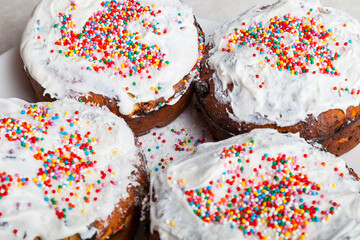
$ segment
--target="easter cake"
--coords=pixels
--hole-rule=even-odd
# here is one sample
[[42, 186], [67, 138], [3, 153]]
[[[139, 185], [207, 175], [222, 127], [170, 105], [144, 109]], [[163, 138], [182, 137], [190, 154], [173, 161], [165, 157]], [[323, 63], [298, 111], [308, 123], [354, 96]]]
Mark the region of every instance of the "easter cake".
[[89, 239], [98, 240], [111, 239], [124, 240], [131, 239], [136, 231], [139, 222], [142, 200], [147, 191], [147, 177], [142, 155], [131, 130], [124, 121], [110, 112], [68, 99], [47, 103], [31, 104], [19, 99], [0, 100], [0, 136], [0, 239], [43, 240], [63, 239], [68, 240], [82, 240]]
[[335, 239], [358, 239], [360, 235], [360, 183], [357, 176], [342, 159], [309, 144], [297, 134], [287, 133], [279, 133], [273, 129], [256, 129], [248, 133], [217, 142], [201, 144], [188, 158], [173, 163], [165, 169], [151, 176], [151, 198], [150, 207], [151, 239], [156, 240], [179, 239], [183, 240], [198, 239], [224, 239], [275, 240], [306, 239], [320, 240]]
[[328, 7], [323, 7], [318, 0], [279, 0], [273, 5], [252, 8], [217, 29], [212, 37], [204, 55], [201, 79], [196, 86], [197, 96], [205, 116], [217, 138], [222, 139], [250, 131], [256, 128], [272, 128], [282, 132], [299, 132], [301, 137], [322, 144], [327, 150], [336, 155], [341, 155], [356, 146], [360, 140], [360, 58], [360, 23], [342, 11]]
[[112, 0], [108, 1], [96, 0], [75, 0], [71, 1], [43, 0], [36, 8], [24, 32], [21, 45], [21, 54], [25, 69], [38, 99], [47, 101], [69, 97], [107, 107], [114, 113], [124, 118], [137, 136], [145, 134], [155, 126], [163, 127], [173, 120], [184, 110], [192, 95], [192, 81], [199, 76], [204, 37], [201, 29], [195, 19], [191, 8], [178, 0], [169, 1], [135, 0]]

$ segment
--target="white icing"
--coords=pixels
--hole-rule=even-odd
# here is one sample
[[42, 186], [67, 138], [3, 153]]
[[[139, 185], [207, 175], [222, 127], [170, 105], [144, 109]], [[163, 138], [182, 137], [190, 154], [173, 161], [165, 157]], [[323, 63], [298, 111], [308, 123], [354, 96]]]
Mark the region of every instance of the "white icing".
[[192, 152], [196, 150], [198, 146], [205, 142], [213, 141], [210, 135], [210, 131], [201, 118], [202, 117], [197, 110], [198, 106], [193, 102], [178, 118], [165, 127], [152, 129], [148, 134], [138, 137], [138, 141], [141, 143], [141, 147], [147, 160], [146, 161], [150, 174], [157, 174], [157, 172], [162, 171], [174, 162], [176, 162], [180, 159], [183, 159], [192, 154]]
[[[360, 235], [360, 182], [356, 181], [353, 176], [349, 175], [344, 161], [330, 154], [313, 147], [294, 134], [282, 134], [270, 129], [258, 130], [220, 142], [203, 144], [190, 156], [169, 166], [166, 170], [151, 176], [151, 187], [156, 201], [151, 201], [151, 229], [158, 232], [162, 240], [171, 239], [259, 239], [257, 235], [245, 236], [240, 229], [230, 229], [230, 221], [223, 224], [215, 223], [205, 223], [194, 214], [194, 208], [190, 206], [187, 200], [186, 190], [206, 188], [211, 180], [215, 181], [220, 178], [224, 181], [232, 178], [223, 176], [223, 172], [234, 170], [242, 165], [246, 169], [240, 173], [240, 178], [236, 178], [232, 190], [241, 185], [242, 178], [249, 179], [257, 178], [259, 183], [267, 179], [273, 181], [275, 174], [271, 167], [273, 162], [262, 161], [262, 156], [266, 153], [271, 157], [277, 157], [279, 153], [298, 158], [296, 164], [307, 167], [300, 172], [308, 175], [309, 180], [321, 185], [319, 195], [304, 194], [293, 197], [299, 201], [302, 197], [305, 203], [310, 203], [314, 200], [322, 202], [318, 206], [321, 211], [330, 207], [330, 199], [342, 205], [335, 209], [335, 213], [329, 217], [329, 221], [311, 222], [307, 225], [306, 234], [306, 239], [358, 239]], [[223, 148], [241, 144], [255, 140], [256, 144], [253, 148], [254, 153], [241, 155], [243, 163], [237, 163], [238, 157], [233, 156], [225, 159], [220, 158]], [[259, 224], [256, 229], [269, 239], [278, 239], [282, 237], [277, 234], [275, 230], [266, 227], [266, 224], [261, 224], [259, 219]], [[224, 195], [227, 191], [229, 185], [219, 188], [214, 184], [212, 190], [217, 198]], [[258, 175], [253, 172], [253, 168], [258, 168]], [[249, 159], [250, 163], [245, 163], [245, 159]], [[339, 173], [344, 173], [344, 177], [340, 177]], [[234, 164], [226, 164], [231, 160]], [[202, 208], [202, 212], [206, 212], [206, 208]], [[300, 237], [289, 235], [295, 239]], [[333, 170], [338, 167], [337, 173]], [[178, 183], [183, 179], [183, 184]], [[302, 157], [306, 153], [307, 157]], [[322, 166], [323, 161], [326, 165]]]
[[[99, 73], [81, 69], [90, 66], [94, 63], [79, 57], [71, 57], [67, 58], [62, 54], [56, 53], [60, 50], [64, 51], [64, 47], [55, 45], [56, 41], [61, 38], [60, 27], [54, 29], [54, 25], [59, 23], [59, 12], [68, 13], [71, 1], [44, 0], [37, 7], [24, 32], [21, 45], [21, 55], [27, 71], [45, 90], [52, 97], [59, 99], [69, 96], [85, 95], [90, 92], [117, 99], [120, 112], [125, 115], [132, 113], [135, 104], [159, 99], [163, 97], [167, 102], [175, 93], [173, 86], [191, 71], [198, 59], [198, 33], [194, 23], [192, 8], [177, 0], [171, 1], [162, 0], [158, 1], [144, 0], [138, 1], [144, 6], [151, 6], [155, 4], [154, 11], [163, 11], [152, 18], [149, 14], [142, 15], [138, 21], [132, 22], [128, 25], [129, 32], [138, 32], [141, 37], [140, 42], [159, 46], [162, 53], [166, 54], [165, 59], [171, 63], [160, 70], [153, 68], [148, 68], [149, 72], [142, 80], [140, 75], [129, 76], [125, 78], [114, 74], [114, 69], [107, 69]], [[102, 0], [76, 0], [77, 9], [73, 10], [73, 19], [76, 26], [75, 31], [80, 32], [83, 25], [93, 13], [100, 9]], [[141, 26], [138, 22], [150, 17], [162, 30], [167, 29], [167, 33], [158, 36]], [[151, 88], [162, 87], [157, 95]], [[117, 65], [123, 63], [124, 59], [114, 59]], [[153, 76], [148, 80], [147, 75]], [[128, 93], [134, 95], [133, 99]], [[49, 53], [53, 49], [55, 53]], [[128, 92], [124, 89], [128, 87]]]
[[[80, 148], [72, 146], [70, 151], [87, 160], [97, 161], [93, 167], [86, 168], [80, 171], [85, 177], [86, 183], [73, 181], [72, 185], [66, 180], [68, 176], [64, 175], [58, 180], [52, 180], [53, 187], [37, 186], [32, 179], [42, 177], [37, 175], [39, 168], [44, 168], [43, 160], [35, 160], [33, 151], [29, 148], [23, 147], [19, 141], [9, 142], [5, 136], [7, 132], [0, 128], [0, 171], [12, 175], [14, 180], [8, 191], [8, 195], [0, 199], [0, 239], [18, 239], [33, 240], [36, 236], [43, 240], [61, 239], [79, 233], [82, 237], [90, 238], [98, 231], [89, 225], [96, 220], [103, 220], [106, 227], [106, 220], [120, 200], [128, 197], [127, 187], [131, 186], [138, 186], [136, 180], [130, 177], [132, 173], [137, 171], [137, 166], [141, 165], [133, 133], [122, 119], [107, 111], [71, 100], [66, 99], [58, 102], [49, 103], [51, 110], [46, 120], [53, 118], [54, 114], [59, 113], [59, 119], [53, 121], [53, 125], [49, 127], [47, 135], [35, 131], [34, 136], [45, 139], [34, 144], [37, 149], [44, 148], [45, 152], [61, 148], [65, 136], [60, 134], [60, 129], [63, 125], [68, 134], [74, 134], [76, 130], [87, 141], [86, 133], [90, 132], [89, 138], [96, 138], [97, 140], [90, 143], [96, 154], [88, 156]], [[0, 103], [1, 112], [0, 118], [10, 117], [24, 121], [35, 126], [41, 124], [28, 114], [20, 114], [27, 102], [17, 99], [5, 100], [1, 98]], [[59, 219], [55, 213], [55, 209], [50, 208], [51, 204], [45, 201], [45, 197], [56, 197], [60, 209], [66, 208], [66, 218]], [[20, 178], [29, 178], [28, 185], [20, 187], [16, 186], [15, 174], [19, 174]], [[45, 190], [57, 189], [57, 185], [63, 185], [62, 192], [54, 194], [50, 193], [46, 196]], [[72, 128], [66, 120], [76, 116], [79, 120]], [[96, 180], [100, 180], [105, 184], [99, 194], [94, 192], [100, 187]], [[86, 195], [87, 188], [86, 184], [93, 184], [90, 195]], [[100, 171], [104, 171], [108, 174], [104, 179], [100, 178]], [[72, 210], [68, 210], [68, 202], [77, 205]], [[79, 193], [79, 197], [69, 196], [69, 192]], [[84, 197], [89, 196], [90, 202], [85, 204]], [[111, 175], [108, 171], [110, 165], [115, 175]], [[69, 202], [64, 201], [62, 197], [69, 198]], [[115, 181], [116, 185], [110, 184], [110, 180]], [[47, 103], [39, 103], [40, 106], [46, 106]], [[80, 190], [75, 190], [78, 185]], [[92, 200], [97, 196], [97, 201]], [[74, 113], [79, 110], [79, 114]], [[108, 127], [112, 127], [111, 132]], [[18, 231], [14, 235], [14, 230]]]
[[[279, 126], [290, 126], [306, 119], [309, 114], [315, 117], [330, 109], [340, 109], [345, 111], [349, 106], [358, 106], [360, 99], [360, 95], [349, 93], [354, 89], [355, 93], [360, 87], [360, 58], [360, 41], [359, 37], [360, 27], [359, 22], [342, 11], [332, 8], [322, 7], [319, 1], [307, 0], [282, 0], [263, 9], [256, 7], [247, 11], [216, 30], [210, 42], [212, 48], [208, 62], [209, 66], [215, 70], [213, 77], [215, 84], [215, 96], [221, 102], [230, 102], [234, 114], [229, 114], [234, 121], [261, 124], [275, 123]], [[332, 29], [332, 35], [329, 41], [329, 48], [341, 54], [340, 58], [333, 61], [334, 66], [339, 70], [340, 76], [333, 76], [326, 74], [321, 74], [315, 64], [309, 66], [309, 72], [297, 75], [291, 74], [287, 70], [279, 71], [276, 67], [272, 69], [269, 63], [260, 65], [259, 61], [264, 61], [265, 56], [269, 57], [271, 64], [276, 64], [276, 55], [265, 54], [270, 50], [265, 46], [257, 42], [256, 46], [266, 49], [264, 55], [260, 55], [255, 47], [244, 46], [240, 48], [236, 45], [230, 53], [221, 51], [227, 46], [228, 40], [223, 38], [234, 32], [235, 28], [247, 30], [250, 25], [256, 22], [262, 22], [264, 27], [268, 26], [271, 18], [277, 17], [282, 18], [289, 13], [300, 18], [307, 17], [314, 18], [316, 23], [324, 25], [326, 29]], [[294, 38], [291, 34], [285, 33], [285, 45], [293, 42]], [[227, 84], [233, 84], [233, 91], [221, 90], [227, 88]], [[343, 49], [343, 43], [352, 39], [352, 43]], [[349, 92], [340, 91], [341, 88], [348, 88]], [[306, 15], [312, 7], [311, 15]], [[259, 88], [261, 82], [265, 83], [263, 87]], [[340, 46], [335, 46], [336, 42], [340, 42]], [[334, 85], [339, 90], [333, 91]], [[314, 75], [312, 71], [318, 71]], [[343, 27], [344, 23], [348, 27]], [[257, 56], [253, 57], [254, 52]]]

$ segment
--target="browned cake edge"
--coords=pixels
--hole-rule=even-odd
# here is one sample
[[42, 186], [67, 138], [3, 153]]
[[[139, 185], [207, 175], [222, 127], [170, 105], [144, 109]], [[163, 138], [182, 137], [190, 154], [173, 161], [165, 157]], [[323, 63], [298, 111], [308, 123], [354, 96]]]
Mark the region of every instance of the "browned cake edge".
[[[335, 155], [339, 156], [349, 151], [359, 143], [360, 139], [360, 106], [349, 106], [345, 112], [339, 109], [332, 109], [322, 113], [316, 118], [309, 114], [305, 120], [290, 126], [282, 127], [272, 124], [259, 125], [255, 124], [235, 121], [230, 118], [228, 112], [233, 113], [230, 103], [221, 103], [216, 99], [214, 91], [214, 83], [212, 77], [214, 70], [209, 67], [206, 62], [209, 57], [208, 51], [210, 47], [207, 45], [202, 63], [201, 79], [196, 83], [195, 88], [196, 94], [206, 121], [207, 121], [216, 139], [225, 139], [234, 135], [245, 133], [257, 128], [272, 128], [282, 132], [300, 133], [300, 136], [309, 141], [314, 141], [323, 145], [327, 150]], [[221, 94], [226, 95], [228, 90], [231, 90], [232, 86], [228, 84], [228, 89]]]

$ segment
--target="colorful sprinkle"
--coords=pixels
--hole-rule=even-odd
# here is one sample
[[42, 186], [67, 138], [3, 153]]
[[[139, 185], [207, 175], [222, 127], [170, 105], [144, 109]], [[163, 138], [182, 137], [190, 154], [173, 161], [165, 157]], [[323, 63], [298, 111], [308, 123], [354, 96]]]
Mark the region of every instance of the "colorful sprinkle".
[[[265, 153], [261, 159], [261, 164], [255, 167], [249, 164], [253, 159], [252, 155], [255, 150], [255, 140], [238, 145], [224, 148], [219, 157], [224, 163], [225, 170], [218, 179], [209, 182], [209, 185], [203, 188], [184, 190], [189, 205], [196, 216], [206, 223], [227, 224], [230, 228], [237, 229], [247, 236], [253, 235], [261, 239], [267, 239], [266, 234], [260, 230], [264, 227], [274, 230], [280, 238], [285, 240], [306, 238], [307, 225], [311, 222], [318, 222], [329, 219], [340, 205], [330, 200], [330, 208], [321, 210], [319, 208], [324, 208], [316, 198], [320, 197], [324, 201], [325, 196], [318, 194], [322, 187], [310, 179], [304, 171], [305, 167], [300, 164], [300, 159], [280, 153], [275, 158]], [[254, 172], [249, 179], [242, 176], [251, 172]], [[304, 153], [304, 158], [309, 157]]]

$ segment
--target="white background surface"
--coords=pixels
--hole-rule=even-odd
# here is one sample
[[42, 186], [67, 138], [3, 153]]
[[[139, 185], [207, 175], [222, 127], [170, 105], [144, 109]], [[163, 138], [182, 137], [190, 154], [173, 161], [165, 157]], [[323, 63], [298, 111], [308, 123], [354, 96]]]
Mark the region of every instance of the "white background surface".
[[[18, 45], [21, 37], [22, 32], [31, 13], [36, 5], [41, 0], [0, 0], [0, 55], [7, 50]], [[265, 5], [275, 2], [275, 0], [182, 0], [194, 8], [194, 14], [198, 17], [219, 21], [227, 21], [246, 9], [258, 4]], [[354, 17], [358, 16], [360, 20], [360, 0], [322, 0], [324, 5], [333, 6], [345, 10]]]

